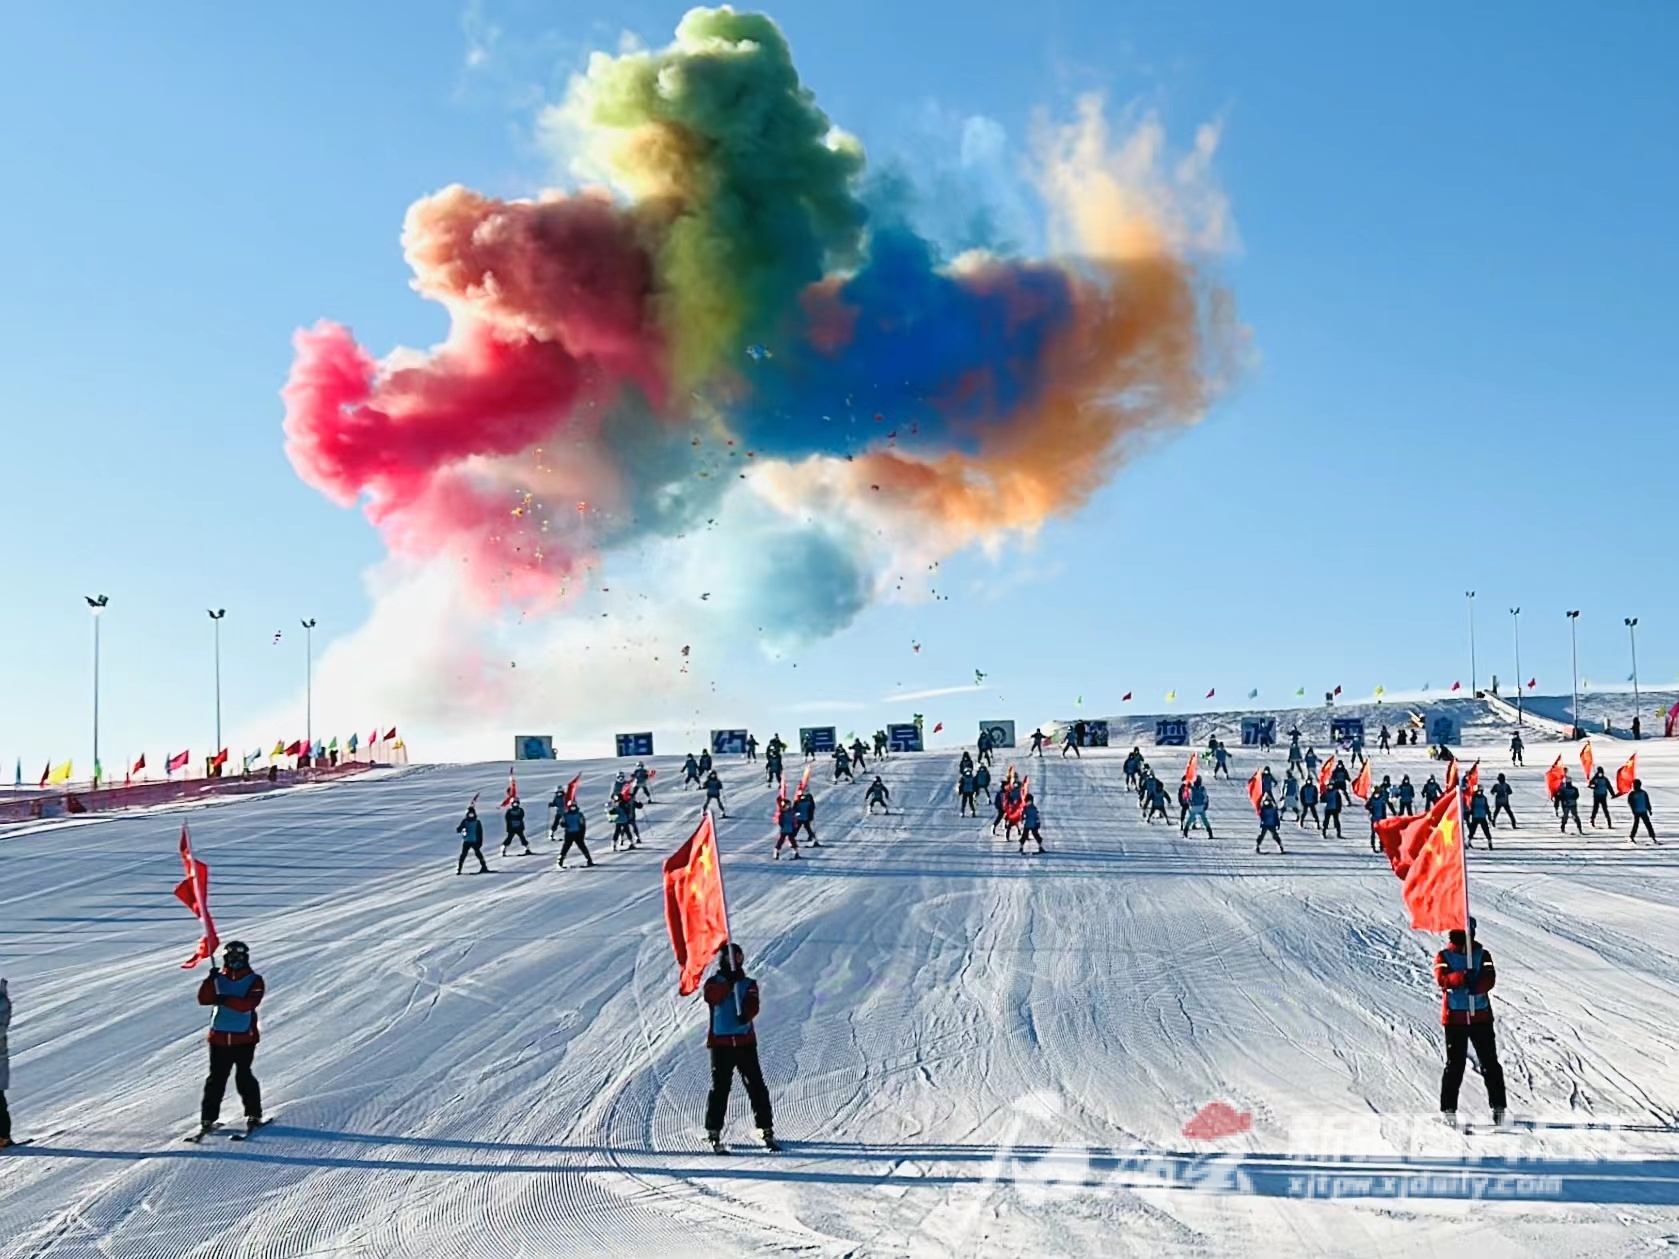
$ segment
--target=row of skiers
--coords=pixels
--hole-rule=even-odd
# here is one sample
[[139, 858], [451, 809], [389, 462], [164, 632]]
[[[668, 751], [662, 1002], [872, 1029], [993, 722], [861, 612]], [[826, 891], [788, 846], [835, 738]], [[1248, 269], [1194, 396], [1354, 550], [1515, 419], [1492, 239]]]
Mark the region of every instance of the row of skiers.
[[1027, 841], [1035, 842], [1038, 853], [1044, 852], [1041, 811], [1033, 794], [1027, 791], [1023, 782], [1010, 775], [991, 794], [990, 749], [982, 748], [979, 762], [964, 749], [958, 764], [957, 791], [959, 798], [959, 816], [979, 816], [977, 799], [988, 796], [995, 809], [991, 830], [994, 836], [1001, 825], [1005, 842], [1019, 833], [1019, 852], [1025, 853]]

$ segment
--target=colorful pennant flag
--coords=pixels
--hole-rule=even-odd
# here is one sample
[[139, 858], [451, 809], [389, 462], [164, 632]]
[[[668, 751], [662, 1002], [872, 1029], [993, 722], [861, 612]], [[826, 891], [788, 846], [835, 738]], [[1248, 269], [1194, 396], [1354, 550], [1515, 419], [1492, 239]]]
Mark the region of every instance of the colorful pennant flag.
[[143, 771], [146, 767], [146, 758], [143, 753], [133, 762], [130, 773], [137, 774]]
[[73, 761], [67, 760], [51, 770], [49, 780], [52, 785], [62, 785], [71, 779], [73, 771]]

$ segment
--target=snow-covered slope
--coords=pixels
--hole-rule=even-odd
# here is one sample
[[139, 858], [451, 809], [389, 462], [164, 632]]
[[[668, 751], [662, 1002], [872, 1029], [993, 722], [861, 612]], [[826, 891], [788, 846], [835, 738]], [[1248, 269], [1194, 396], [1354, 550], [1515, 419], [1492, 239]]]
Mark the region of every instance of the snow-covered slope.
[[[678, 997], [661, 915], [659, 860], [692, 829], [695, 800], [665, 788], [647, 814], [645, 850], [613, 855], [597, 825], [597, 869], [556, 871], [547, 857], [491, 857], [492, 875], [455, 877], [455, 821], [472, 790], [497, 799], [503, 765], [438, 769], [190, 811], [224, 936], [245, 938], [269, 984], [258, 1067], [275, 1125], [247, 1144], [180, 1142], [195, 1113], [205, 1054], [196, 974], [177, 969], [196, 933], [169, 890], [178, 876], [173, 815], [77, 821], [0, 839], [0, 965], [15, 998], [10, 1099], [19, 1134], [37, 1141], [0, 1161], [0, 1256], [763, 1254], [1478, 1254], [1626, 1254], [1679, 1236], [1679, 845], [1628, 847], [1621, 832], [1559, 838], [1538, 782], [1554, 751], [1536, 744], [1516, 777], [1522, 829], [1473, 857], [1474, 909], [1499, 964], [1500, 1035], [1516, 1113], [1535, 1122], [1518, 1135], [1456, 1135], [1438, 1124], [1439, 1005], [1426, 968], [1437, 941], [1408, 931], [1394, 880], [1351, 819], [1345, 840], [1284, 828], [1289, 854], [1255, 856], [1238, 752], [1235, 781], [1214, 786], [1215, 841], [1140, 823], [1113, 753], [1031, 766], [1051, 851], [1025, 857], [955, 810], [951, 756], [901, 757], [883, 767], [898, 814], [862, 819], [860, 786], [833, 787], [818, 767], [821, 848], [795, 864], [770, 860], [769, 796], [751, 765], [725, 766], [733, 817], [721, 829], [734, 927], [763, 986], [762, 1054], [787, 1152], [720, 1159], [699, 1149], [707, 1071], [701, 1007]], [[1679, 812], [1679, 753], [1655, 743], [1639, 749], [1660, 824]], [[1213, 1101], [1252, 1115], [1249, 1130], [1214, 1141], [1184, 1136], [1185, 1123]], [[520, 767], [533, 802], [576, 767]], [[594, 826], [610, 767], [595, 764], [582, 787]], [[1378, 772], [1427, 774], [1421, 753], [1378, 759]], [[1485, 1120], [1484, 1094], [1470, 1072], [1464, 1114]], [[729, 1135], [749, 1139], [745, 1100], [736, 1090]], [[1183, 753], [1154, 758], [1169, 776]]]

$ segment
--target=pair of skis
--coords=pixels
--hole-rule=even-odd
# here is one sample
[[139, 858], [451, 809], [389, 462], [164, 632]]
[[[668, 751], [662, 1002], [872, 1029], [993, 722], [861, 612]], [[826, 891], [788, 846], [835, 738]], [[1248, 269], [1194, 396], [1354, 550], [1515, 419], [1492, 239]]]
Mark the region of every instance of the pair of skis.
[[185, 1143], [200, 1144], [206, 1136], [216, 1133], [228, 1136], [231, 1141], [240, 1142], [248, 1140], [262, 1128], [274, 1123], [273, 1117], [267, 1117], [240, 1129], [234, 1129], [223, 1132], [223, 1126], [219, 1121], [208, 1129], [202, 1128], [182, 1138]]

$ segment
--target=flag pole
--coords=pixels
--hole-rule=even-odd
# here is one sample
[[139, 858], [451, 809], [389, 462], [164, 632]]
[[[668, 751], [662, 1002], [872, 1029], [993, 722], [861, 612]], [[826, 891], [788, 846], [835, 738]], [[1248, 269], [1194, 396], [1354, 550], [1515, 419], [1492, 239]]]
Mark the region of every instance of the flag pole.
[[1468, 842], [1464, 829], [1463, 798], [1462, 784], [1454, 785], [1456, 827], [1460, 837], [1459, 850], [1460, 870], [1464, 899], [1463, 929], [1465, 937], [1466, 968], [1472, 986], [1476, 969], [1474, 949], [1475, 943], [1471, 925], [1467, 856]]
[[[732, 970], [732, 925], [727, 906], [726, 890], [720, 846], [715, 825], [708, 810], [702, 804], [702, 825], [708, 825], [712, 832], [712, 845], [717, 870], [719, 897], [723, 910], [726, 928], [726, 936], [724, 947]], [[742, 1017], [743, 1013], [739, 987], [735, 984], [733, 991], [736, 1007], [737, 1019]]]

